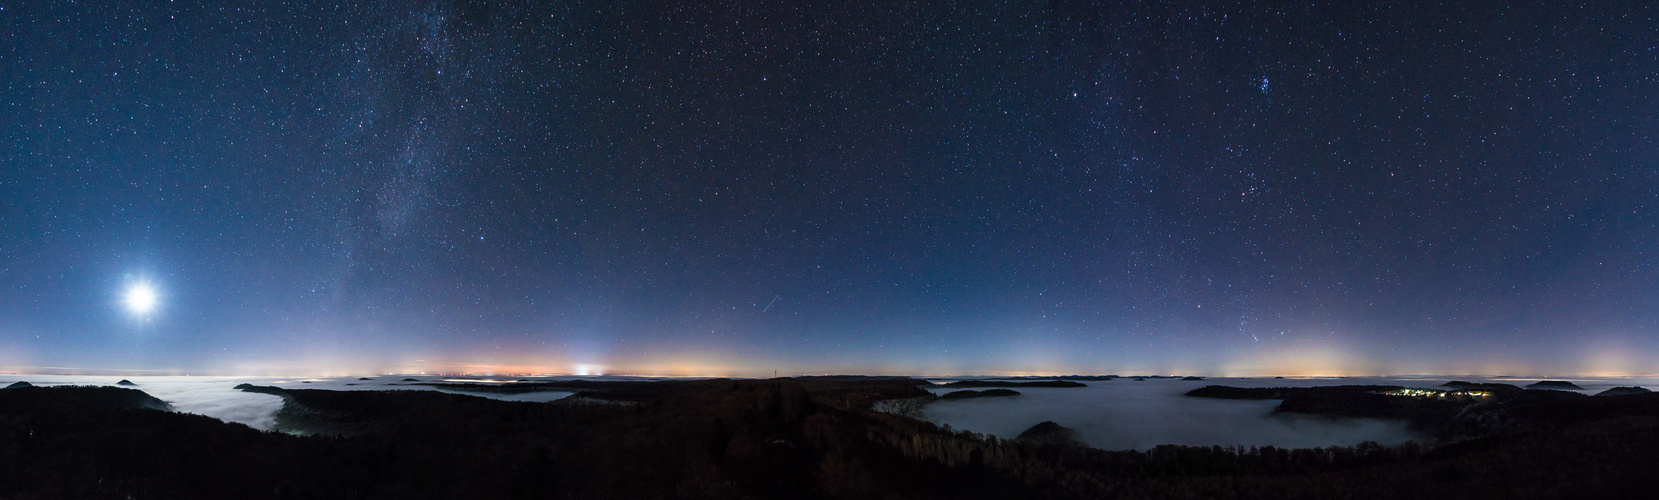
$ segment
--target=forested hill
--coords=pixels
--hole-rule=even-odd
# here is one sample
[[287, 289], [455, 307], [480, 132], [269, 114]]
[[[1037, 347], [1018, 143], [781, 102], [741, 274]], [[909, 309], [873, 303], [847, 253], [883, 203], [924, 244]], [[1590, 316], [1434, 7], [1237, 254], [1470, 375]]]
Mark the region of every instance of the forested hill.
[[1659, 486], [1649, 467], [1659, 461], [1659, 414], [1609, 410], [1651, 406], [1655, 394], [1600, 397], [1587, 412], [1538, 405], [1526, 411], [1549, 417], [1550, 426], [1515, 429], [1438, 448], [1419, 445], [1300, 449], [1161, 446], [1144, 452], [1085, 449], [1066, 439], [1003, 440], [945, 429], [911, 418], [869, 410], [873, 401], [933, 397], [911, 379], [838, 377], [761, 380], [713, 380], [594, 385], [555, 403], [524, 403], [426, 391], [346, 392], [252, 388], [285, 397], [277, 425], [291, 432], [265, 432], [205, 417], [163, 411], [150, 396], [133, 389], [72, 387], [0, 389], [0, 499], [108, 498], [165, 499], [226, 498], [705, 498], [918, 498], [1642, 498]]

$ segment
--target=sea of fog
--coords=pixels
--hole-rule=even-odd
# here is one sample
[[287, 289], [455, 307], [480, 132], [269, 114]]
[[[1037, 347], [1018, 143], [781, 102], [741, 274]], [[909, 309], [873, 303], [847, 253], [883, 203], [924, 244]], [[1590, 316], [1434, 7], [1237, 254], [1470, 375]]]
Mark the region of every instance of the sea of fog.
[[[0, 375], [0, 388], [24, 380], [35, 386], [74, 385], [114, 385], [124, 379], [134, 383], [133, 387], [171, 404], [175, 411], [204, 415], [264, 430], [273, 429], [275, 414], [282, 405], [282, 398], [274, 395], [244, 392], [233, 388], [242, 383], [296, 389], [354, 390], [431, 390], [511, 401], [544, 402], [561, 399], [574, 393], [567, 391], [552, 391], [509, 394], [475, 393], [441, 390], [434, 387], [415, 385], [402, 379], [413, 377], [422, 382], [467, 382], [490, 383], [494, 380], [478, 378], [447, 378], [428, 376], [381, 376], [362, 381], [359, 377], [310, 378], [167, 376], [4, 375]], [[537, 382], [556, 378], [531, 378]], [[605, 377], [582, 377], [592, 381]]]
[[[1206, 385], [1227, 385], [1241, 387], [1304, 387], [1338, 385], [1397, 385], [1432, 388], [1450, 380], [1503, 383], [1525, 386], [1539, 379], [1460, 377], [1392, 377], [1384, 378], [1210, 378], [1201, 382], [1164, 378], [1137, 381], [1127, 378], [1105, 381], [1082, 381], [1083, 388], [1017, 388], [1021, 396], [937, 401], [923, 408], [923, 417], [936, 423], [1010, 439], [1039, 422], [1052, 421], [1076, 430], [1090, 446], [1106, 449], [1146, 449], [1160, 444], [1307, 447], [1356, 444], [1367, 440], [1392, 445], [1417, 438], [1400, 422], [1365, 419], [1338, 419], [1271, 414], [1278, 400], [1243, 401], [1185, 397], [1184, 392]], [[37, 386], [70, 385], [114, 385], [123, 378], [135, 382], [135, 388], [172, 404], [176, 411], [200, 414], [269, 431], [283, 402], [279, 396], [234, 390], [241, 383], [297, 389], [356, 390], [440, 390], [403, 381], [407, 376], [309, 378], [160, 376], [0, 375], [0, 388], [22, 380]], [[1612, 378], [1570, 379], [1590, 395], [1615, 386], [1640, 386], [1659, 390], [1659, 379]], [[457, 393], [508, 401], [548, 402], [572, 395], [570, 391], [550, 391], [515, 394]], [[597, 377], [534, 377], [530, 380], [659, 380], [654, 378], [601, 376]], [[413, 376], [423, 382], [499, 382], [491, 379]], [[928, 389], [939, 394], [961, 389], [935, 386]], [[935, 379], [936, 384], [956, 379]]]
[[[1464, 377], [1387, 377], [1383, 378], [1209, 378], [1201, 382], [1157, 377], [1138, 382], [1126, 377], [1107, 381], [1082, 381], [1088, 388], [1014, 388], [1020, 396], [936, 401], [923, 409], [923, 417], [935, 423], [1009, 439], [1038, 423], [1049, 420], [1078, 431], [1079, 437], [1091, 446], [1104, 449], [1147, 449], [1160, 444], [1310, 447], [1356, 444], [1367, 440], [1392, 445], [1419, 438], [1398, 421], [1347, 419], [1272, 414], [1279, 400], [1226, 400], [1183, 396], [1185, 392], [1210, 384], [1243, 387], [1305, 387], [1339, 385], [1397, 385], [1432, 388], [1451, 380], [1514, 384], [1522, 387], [1539, 379]], [[1597, 379], [1567, 379], [1584, 388], [1583, 393], [1593, 394], [1612, 387], [1636, 385], [1659, 390], [1659, 379], [1601, 378]], [[929, 389], [938, 395], [962, 389], [936, 386]], [[935, 384], [956, 379], [936, 379]]]

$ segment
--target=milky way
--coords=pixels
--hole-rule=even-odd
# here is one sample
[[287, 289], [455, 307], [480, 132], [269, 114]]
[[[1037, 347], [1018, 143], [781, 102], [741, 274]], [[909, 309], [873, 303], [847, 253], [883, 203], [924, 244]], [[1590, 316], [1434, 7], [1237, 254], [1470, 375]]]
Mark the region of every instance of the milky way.
[[[1659, 372], [1659, 276], [1657, 272], [1659, 29], [1652, 7], [1633, 3], [1465, 2], [1450, 6], [1212, 4], [1173, 2], [848, 3], [570, 2], [401, 2], [380, 6], [231, 1], [206, 4], [5, 3], [0, 18], [0, 370], [280, 375], [414, 371], [751, 375], [839, 372], [936, 374], [1153, 372], [1252, 375], [1460, 373], [1621, 375]], [[139, 276], [155, 287], [155, 306], [141, 321], [128, 309], [127, 285]]]

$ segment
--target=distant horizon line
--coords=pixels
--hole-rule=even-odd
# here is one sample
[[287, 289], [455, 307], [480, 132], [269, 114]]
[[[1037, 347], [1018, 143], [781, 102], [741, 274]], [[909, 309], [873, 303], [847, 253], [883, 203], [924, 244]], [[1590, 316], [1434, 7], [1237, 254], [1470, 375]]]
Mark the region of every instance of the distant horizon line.
[[1125, 375], [1114, 373], [1099, 373], [1033, 374], [1029, 372], [1009, 373], [947, 374], [837, 373], [809, 373], [781, 374], [774, 376], [749, 376], [730, 374], [672, 375], [660, 374], [604, 373], [534, 373], [410, 372], [400, 373], [368, 372], [290, 374], [229, 374], [213, 371], [161, 370], [130, 369], [120, 370], [94, 370], [59, 367], [35, 367], [39, 370], [0, 370], [0, 376], [66, 376], [147, 377], [151, 376], [194, 377], [322, 379], [349, 377], [464, 377], [485, 379], [507, 377], [607, 377], [693, 379], [731, 379], [764, 380], [774, 378], [820, 377], [830, 376], [903, 377], [922, 379], [991, 378], [1036, 378], [1091, 377], [1135, 378], [1148, 377], [1175, 378], [1181, 377], [1224, 378], [1344, 379], [1349, 378], [1448, 378], [1463, 377], [1524, 379], [1575, 378], [1655, 378], [1658, 374], [1544, 374], [1499, 375], [1466, 373], [1462, 374], [1413, 374], [1315, 375], [1273, 375], [1206, 375], [1199, 373], [1133, 373]]

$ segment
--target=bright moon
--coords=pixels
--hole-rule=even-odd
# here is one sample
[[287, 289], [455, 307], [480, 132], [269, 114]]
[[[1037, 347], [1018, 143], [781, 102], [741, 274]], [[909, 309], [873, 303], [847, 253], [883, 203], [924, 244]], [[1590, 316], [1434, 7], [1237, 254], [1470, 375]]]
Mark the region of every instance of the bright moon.
[[135, 313], [142, 314], [150, 312], [156, 304], [157, 300], [157, 295], [154, 289], [147, 284], [140, 283], [130, 286], [126, 293], [126, 304], [129, 310]]

